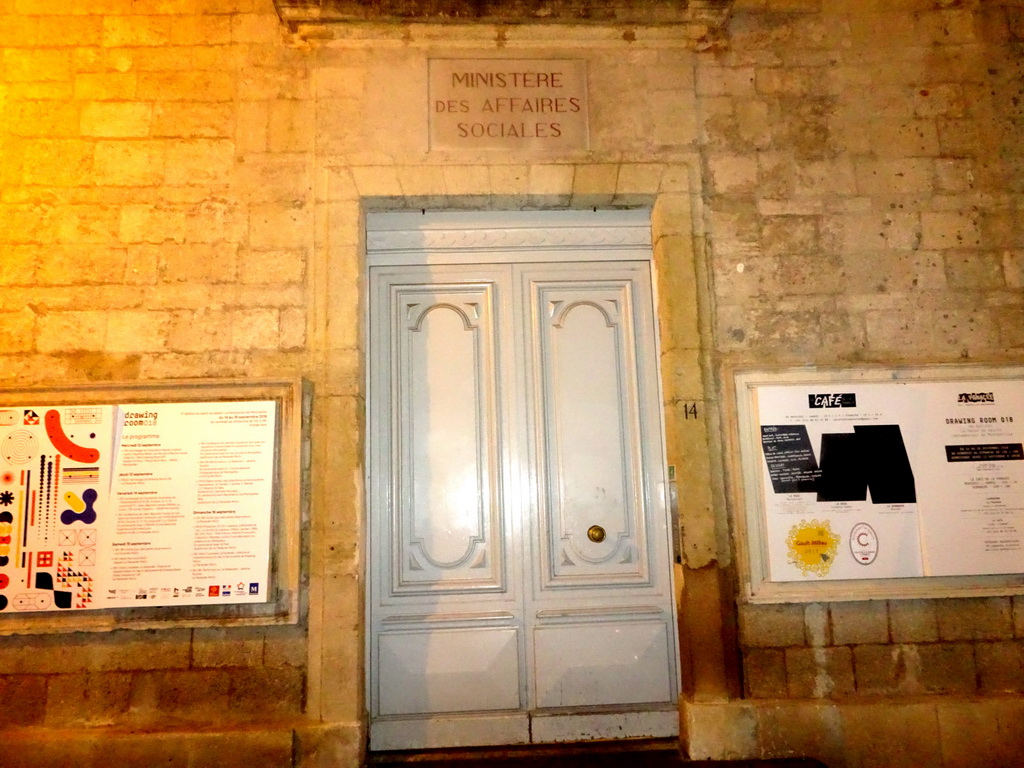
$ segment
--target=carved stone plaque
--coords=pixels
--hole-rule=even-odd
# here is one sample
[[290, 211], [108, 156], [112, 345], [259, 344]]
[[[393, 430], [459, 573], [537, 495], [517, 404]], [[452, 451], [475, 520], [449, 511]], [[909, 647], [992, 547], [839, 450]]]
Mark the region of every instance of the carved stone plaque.
[[431, 150], [491, 150], [560, 151], [585, 150], [589, 144], [586, 63], [581, 60], [559, 59], [432, 59], [429, 63], [429, 133]]

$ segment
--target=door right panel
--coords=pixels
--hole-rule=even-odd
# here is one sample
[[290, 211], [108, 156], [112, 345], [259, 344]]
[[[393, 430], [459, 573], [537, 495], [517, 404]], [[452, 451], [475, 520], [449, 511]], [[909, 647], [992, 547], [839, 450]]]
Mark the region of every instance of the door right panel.
[[531, 540], [536, 548], [532, 571], [533, 683], [534, 705], [540, 708], [672, 703], [677, 689], [664, 482], [649, 265], [643, 262], [542, 264], [517, 266], [519, 305], [528, 313], [520, 338], [526, 381], [527, 437], [534, 491]]

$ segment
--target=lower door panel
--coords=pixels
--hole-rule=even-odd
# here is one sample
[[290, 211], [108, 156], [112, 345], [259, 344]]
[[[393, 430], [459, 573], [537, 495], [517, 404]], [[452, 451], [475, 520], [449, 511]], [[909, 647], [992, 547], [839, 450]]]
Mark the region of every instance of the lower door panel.
[[672, 702], [674, 694], [672, 680], [665, 671], [671, 665], [673, 648], [665, 622], [632, 623], [616, 621], [612, 622], [539, 628], [534, 631], [536, 703], [542, 708], [602, 706], [643, 703]]
[[514, 628], [479, 628], [475, 629], [444, 629], [385, 632], [379, 636], [379, 698], [381, 715], [396, 715], [517, 709], [521, 707], [518, 630]]

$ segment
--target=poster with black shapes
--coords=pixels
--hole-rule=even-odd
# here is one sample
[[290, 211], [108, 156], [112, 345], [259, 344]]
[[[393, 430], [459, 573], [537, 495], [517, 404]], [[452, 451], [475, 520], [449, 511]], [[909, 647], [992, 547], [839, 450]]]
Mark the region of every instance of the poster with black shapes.
[[916, 504], [916, 490], [913, 473], [899, 426], [895, 424], [875, 424], [871, 425], [854, 425], [854, 432], [863, 471], [872, 502], [876, 504]]
[[767, 424], [779, 430], [802, 431], [818, 471], [816, 482], [799, 489], [776, 490], [771, 478], [769, 453], [763, 445], [763, 504], [768, 542], [768, 563], [771, 581], [837, 580], [917, 577], [924, 575], [919, 530], [918, 506], [914, 499], [914, 481], [899, 422], [893, 418], [892, 408], [899, 400], [900, 418], [915, 417], [913, 397], [903, 402], [905, 390], [888, 391], [871, 386], [843, 385], [841, 394], [823, 394], [812, 386], [769, 386], [757, 388], [757, 410], [762, 432]]
[[1019, 381], [994, 379], [968, 382], [932, 381], [832, 382], [835, 393], [821, 393], [822, 383], [763, 385], [754, 388], [754, 403], [760, 440], [760, 507], [763, 511], [770, 582], [874, 579], [1023, 573], [1024, 565], [1024, 388]]

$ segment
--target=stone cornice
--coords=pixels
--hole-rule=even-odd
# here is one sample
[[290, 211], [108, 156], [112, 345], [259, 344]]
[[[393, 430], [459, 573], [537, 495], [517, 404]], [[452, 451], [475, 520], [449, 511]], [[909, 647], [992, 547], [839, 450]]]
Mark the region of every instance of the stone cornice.
[[485, 24], [525, 25], [530, 24], [564, 24], [594, 26], [677, 26], [689, 28], [682, 35], [692, 39], [722, 37], [734, 0], [274, 0], [280, 19], [290, 25], [327, 24], [369, 22], [378, 23]]

